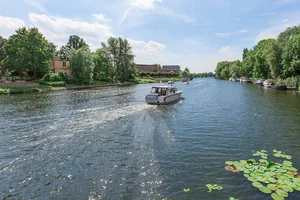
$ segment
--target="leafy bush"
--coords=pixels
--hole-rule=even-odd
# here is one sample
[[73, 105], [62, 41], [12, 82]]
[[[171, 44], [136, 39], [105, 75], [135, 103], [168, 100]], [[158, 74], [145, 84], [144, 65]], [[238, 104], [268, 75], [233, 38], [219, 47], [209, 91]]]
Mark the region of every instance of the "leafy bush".
[[0, 94], [9, 94], [10, 93], [10, 89], [2, 88], [0, 88]]
[[53, 82], [57, 82], [62, 81], [62, 79], [58, 73], [56, 73], [52, 74], [52, 76], [50, 77], [50, 81]]
[[27, 92], [27, 90], [23, 88], [11, 88], [10, 90], [10, 94], [22, 94]]
[[53, 73], [48, 73], [46, 74], [45, 74], [43, 78], [41, 79], [45, 81], [50, 81], [50, 79]]
[[45, 85], [54, 86], [52, 87], [66, 86], [66, 83], [63, 81], [53, 82], [41, 81], [38, 83]]
[[61, 81], [67, 81], [68, 79], [67, 73], [63, 70], [62, 70], [57, 74], [59, 74]]

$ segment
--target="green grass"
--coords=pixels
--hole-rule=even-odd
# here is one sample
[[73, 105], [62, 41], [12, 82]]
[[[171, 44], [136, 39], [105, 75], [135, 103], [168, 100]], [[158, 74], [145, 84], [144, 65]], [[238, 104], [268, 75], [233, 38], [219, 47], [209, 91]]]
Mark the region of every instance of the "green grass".
[[175, 81], [179, 81], [182, 79], [178, 78], [135, 78], [135, 81], [133, 81], [137, 84], [153, 83], [156, 83], [162, 81], [162, 82]]
[[100, 85], [109, 83], [109, 82], [97, 80], [93, 80], [92, 85]]
[[39, 88], [0, 88], [0, 94], [19, 94], [28, 93], [37, 92], [41, 92], [41, 89]]

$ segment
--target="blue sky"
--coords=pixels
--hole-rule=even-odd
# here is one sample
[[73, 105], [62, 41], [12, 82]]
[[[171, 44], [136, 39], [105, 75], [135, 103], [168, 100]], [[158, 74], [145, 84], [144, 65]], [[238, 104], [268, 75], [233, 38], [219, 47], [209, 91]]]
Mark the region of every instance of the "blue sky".
[[84, 38], [94, 50], [99, 47], [101, 42], [106, 41], [109, 36], [119, 36], [127, 38], [130, 42], [133, 48], [136, 63], [152, 64], [156, 63], [163, 64], [179, 64], [182, 68], [187, 67], [193, 72], [205, 72], [214, 71], [217, 62], [224, 60], [232, 60], [241, 59], [242, 50], [246, 47], [251, 49], [260, 39], [275, 38], [288, 27], [300, 24], [300, 0], [195, 0], [75, 0], [71, 1], [47, 0], [1, 0], [0, 19], [0, 35], [7, 38], [11, 34], [19, 27], [24, 26], [31, 27], [35, 26], [43, 33], [48, 40], [54, 43], [59, 47], [67, 42], [69, 35], [76, 34]]

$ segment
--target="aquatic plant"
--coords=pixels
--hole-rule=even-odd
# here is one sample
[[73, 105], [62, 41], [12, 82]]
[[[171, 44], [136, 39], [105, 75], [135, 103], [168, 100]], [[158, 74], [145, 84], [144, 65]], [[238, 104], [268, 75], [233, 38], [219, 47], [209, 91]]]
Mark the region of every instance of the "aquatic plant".
[[265, 149], [260, 151], [257, 151], [252, 155], [261, 158], [257, 160], [253, 159], [236, 161], [226, 161], [225, 164], [226, 164], [225, 169], [229, 171], [236, 172], [241, 171], [248, 180], [252, 182], [252, 185], [258, 189], [262, 192], [266, 194], [270, 194], [274, 200], [280, 200], [286, 197], [295, 190], [300, 191], [300, 176], [297, 169], [293, 166], [293, 162], [289, 161], [293, 156], [288, 155], [281, 151], [273, 150], [273, 156], [277, 159], [288, 159], [286, 160], [281, 160], [281, 162], [276, 162], [268, 160], [268, 153]]
[[213, 184], [206, 184], [207, 189], [208, 187], [208, 192], [212, 192], [212, 190], [221, 190], [224, 188], [221, 186], [216, 185], [218, 184], [211, 185]]

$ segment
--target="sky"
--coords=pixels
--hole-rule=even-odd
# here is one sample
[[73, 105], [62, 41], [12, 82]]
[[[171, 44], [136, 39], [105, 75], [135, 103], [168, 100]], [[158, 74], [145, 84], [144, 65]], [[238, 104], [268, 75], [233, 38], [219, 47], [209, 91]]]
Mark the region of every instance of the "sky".
[[241, 59], [243, 48], [252, 48], [260, 39], [276, 38], [280, 32], [291, 26], [300, 25], [300, 0], [71, 0], [0, 0], [0, 35], [6, 39], [20, 27], [37, 27], [47, 40], [54, 43], [58, 49], [67, 42], [70, 35], [79, 35], [88, 43], [93, 51], [100, 47], [101, 42], [106, 42], [109, 37], [123, 37], [128, 39], [135, 55], [135, 63], [142, 64], [173, 64], [180, 65], [183, 70], [186, 66], [194, 73], [214, 71], [218, 62], [225, 60], [231, 61]]

